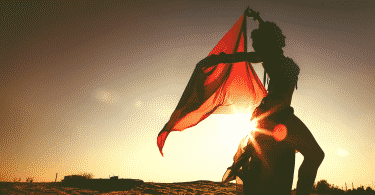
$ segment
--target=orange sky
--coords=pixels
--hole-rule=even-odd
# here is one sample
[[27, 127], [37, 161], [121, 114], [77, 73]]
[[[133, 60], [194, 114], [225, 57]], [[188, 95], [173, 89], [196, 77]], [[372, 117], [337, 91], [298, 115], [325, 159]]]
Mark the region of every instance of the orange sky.
[[[0, 89], [0, 129], [0, 181], [9, 181], [14, 177], [34, 177], [36, 181], [54, 181], [57, 172], [59, 181], [66, 175], [82, 171], [92, 172], [95, 178], [105, 178], [113, 174], [125, 178], [132, 178], [158, 182], [174, 182], [200, 180], [220, 181], [227, 167], [231, 165], [233, 156], [243, 133], [240, 124], [246, 121], [246, 117], [213, 115], [196, 126], [181, 132], [171, 132], [163, 150], [165, 157], [161, 157], [156, 144], [157, 135], [169, 118], [185, 88], [197, 62], [204, 58], [239, 18], [248, 5], [260, 13], [263, 19], [278, 24], [286, 37], [285, 55], [292, 58], [301, 68], [298, 86], [292, 102], [296, 115], [305, 122], [326, 154], [315, 181], [322, 179], [341, 187], [344, 183], [375, 187], [375, 166], [374, 113], [373, 97], [375, 93], [374, 80], [374, 22], [375, 4], [369, 1], [331, 2], [322, 1], [306, 2], [288, 0], [281, 3], [274, 1], [260, 1], [212, 2], [208, 1], [186, 2], [179, 1], [173, 2], [146, 1], [137, 3], [91, 2], [2, 2], [1, 44]], [[297, 171], [304, 157], [297, 154], [294, 187], [297, 179]], [[248, 36], [257, 23], [248, 19]], [[253, 64], [261, 80], [263, 71], [260, 64]], [[233, 120], [238, 120], [236, 129], [231, 126]], [[250, 41], [248, 51], [252, 51]]]

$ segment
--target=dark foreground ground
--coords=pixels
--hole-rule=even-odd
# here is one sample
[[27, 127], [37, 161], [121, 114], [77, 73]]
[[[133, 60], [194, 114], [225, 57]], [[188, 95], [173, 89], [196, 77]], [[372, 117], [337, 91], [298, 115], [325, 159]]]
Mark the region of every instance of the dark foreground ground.
[[242, 194], [242, 190], [239, 188], [236, 189], [236, 184], [231, 183], [227, 184], [222, 184], [221, 182], [203, 181], [193, 181], [195, 182], [173, 183], [156, 183], [146, 182], [133, 188], [129, 190], [121, 191], [113, 191], [109, 190], [105, 192], [98, 191], [64, 186], [61, 182], [53, 183], [55, 182], [47, 183], [27, 183], [0, 182], [0, 193], [5, 195], [10, 194], [25, 194], [32, 195], [36, 194], [40, 195], [45, 194], [72, 194], [76, 195], [97, 194], [120, 194], [118, 195], [127, 194], [196, 194], [203, 194], [207, 195], [220, 194]]

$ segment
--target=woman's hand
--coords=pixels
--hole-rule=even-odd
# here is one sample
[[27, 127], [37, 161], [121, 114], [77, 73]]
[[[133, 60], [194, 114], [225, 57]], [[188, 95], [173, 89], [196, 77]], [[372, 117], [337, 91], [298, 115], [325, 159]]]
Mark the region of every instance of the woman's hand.
[[258, 21], [258, 23], [262, 23], [264, 22], [260, 17], [259, 12], [256, 12], [248, 7], [245, 11], [244, 14], [248, 17], [253, 17], [253, 19]]

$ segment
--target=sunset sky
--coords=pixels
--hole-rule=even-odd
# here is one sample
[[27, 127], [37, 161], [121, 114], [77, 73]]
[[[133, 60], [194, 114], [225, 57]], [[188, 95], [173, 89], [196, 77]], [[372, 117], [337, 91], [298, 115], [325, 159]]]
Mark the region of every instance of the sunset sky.
[[[54, 181], [57, 172], [59, 181], [66, 175], [83, 171], [92, 172], [95, 178], [106, 178], [113, 174], [123, 178], [141, 179], [147, 182], [177, 182], [201, 180], [220, 181], [227, 167], [231, 165], [240, 140], [245, 130], [241, 124], [250, 118], [248, 116], [212, 115], [196, 126], [181, 132], [171, 132], [165, 144], [162, 157], [156, 144], [157, 136], [173, 112], [191, 76], [196, 64], [208, 55], [211, 50], [240, 17], [248, 5], [259, 13], [265, 21], [275, 22], [283, 31], [286, 37], [285, 55], [293, 59], [301, 69], [297, 90], [294, 94], [292, 104], [298, 117], [307, 125], [326, 154], [315, 181], [323, 179], [340, 187], [353, 183], [355, 188], [361, 185], [375, 187], [375, 139], [374, 135], [375, 55], [375, 2], [369, 0], [357, 1], [304, 1], [292, 0], [274, 1], [142, 1], [124, 1], [40, 2], [1, 1], [0, 77], [0, 181], [11, 181], [13, 177], [34, 177], [36, 182], [45, 181]], [[303, 159], [302, 154], [297, 154], [293, 188], [296, 184], [299, 167]], [[259, 25], [249, 17], [247, 24], [248, 34]], [[252, 64], [263, 81], [263, 69], [260, 64]], [[253, 51], [249, 37], [248, 51]]]

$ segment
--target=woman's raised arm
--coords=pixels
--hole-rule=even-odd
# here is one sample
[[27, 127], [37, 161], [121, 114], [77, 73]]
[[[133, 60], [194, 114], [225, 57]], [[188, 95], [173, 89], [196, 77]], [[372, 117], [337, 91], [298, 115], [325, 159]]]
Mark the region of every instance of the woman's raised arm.
[[221, 63], [233, 63], [247, 61], [253, 63], [257, 63], [262, 62], [259, 56], [254, 52], [241, 52], [233, 54], [226, 54], [223, 52], [218, 55], [213, 54], [205, 58], [198, 63], [199, 66], [203, 68], [203, 67], [207, 68], [218, 64]]

